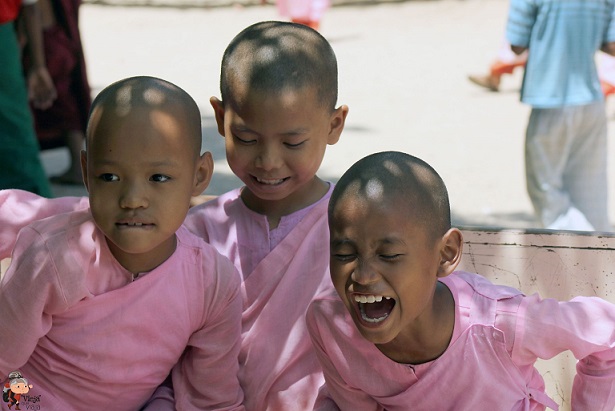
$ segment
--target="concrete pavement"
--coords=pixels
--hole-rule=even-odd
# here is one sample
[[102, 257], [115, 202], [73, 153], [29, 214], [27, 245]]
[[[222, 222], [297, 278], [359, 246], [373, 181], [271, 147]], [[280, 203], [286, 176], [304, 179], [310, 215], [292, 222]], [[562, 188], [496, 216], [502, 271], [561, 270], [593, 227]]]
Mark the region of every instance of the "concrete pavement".
[[[321, 33], [330, 40], [338, 58], [340, 75], [339, 104], [348, 104], [350, 111], [342, 140], [328, 150], [320, 172], [322, 178], [335, 180], [353, 163], [364, 155], [381, 150], [401, 150], [425, 159], [442, 175], [449, 189], [455, 224], [522, 228], [535, 226], [531, 205], [525, 191], [523, 141], [530, 109], [519, 102], [520, 72], [504, 78], [500, 94], [485, 91], [467, 81], [467, 74], [485, 72], [499, 45], [503, 34], [508, 4], [507, 0], [434, 0], [336, 6], [328, 11], [322, 23]], [[208, 99], [218, 94], [219, 63], [226, 44], [242, 29], [253, 22], [279, 18], [275, 6], [197, 8], [121, 7], [84, 4], [81, 11], [81, 28], [91, 84], [95, 92], [114, 81], [132, 75], [155, 75], [175, 82], [194, 96], [202, 109], [205, 147], [214, 154], [216, 170], [208, 194], [219, 194], [241, 184], [225, 163], [223, 140], [217, 133]], [[56, 150], [42, 153], [48, 174], [60, 173], [67, 159], [66, 152]], [[54, 186], [57, 195], [82, 195], [84, 189]], [[609, 170], [611, 199], [615, 188], [612, 161]], [[615, 131], [614, 123], [610, 120], [610, 136]], [[611, 143], [608, 158], [615, 159]], [[611, 115], [615, 108], [608, 105]]]

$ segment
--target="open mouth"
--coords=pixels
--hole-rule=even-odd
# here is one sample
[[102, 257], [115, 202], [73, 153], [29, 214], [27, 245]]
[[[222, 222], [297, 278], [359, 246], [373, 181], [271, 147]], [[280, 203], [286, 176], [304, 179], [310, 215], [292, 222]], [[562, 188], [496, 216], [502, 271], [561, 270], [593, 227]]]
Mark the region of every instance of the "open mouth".
[[358, 310], [362, 320], [371, 324], [377, 324], [386, 320], [392, 311], [396, 303], [394, 299], [390, 297], [386, 297], [378, 295], [361, 295], [355, 294], [353, 297], [358, 306]]

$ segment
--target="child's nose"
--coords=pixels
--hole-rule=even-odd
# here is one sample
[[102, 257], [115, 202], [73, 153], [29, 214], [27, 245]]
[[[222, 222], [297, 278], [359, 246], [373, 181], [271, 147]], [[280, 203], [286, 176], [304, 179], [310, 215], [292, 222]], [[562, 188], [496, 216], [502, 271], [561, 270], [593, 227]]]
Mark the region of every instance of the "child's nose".
[[280, 153], [278, 149], [272, 145], [264, 145], [260, 151], [257, 159], [256, 166], [267, 171], [272, 170], [278, 168], [281, 161]]
[[123, 189], [120, 200], [120, 206], [123, 208], [135, 209], [136, 208], [147, 208], [149, 204], [147, 193], [147, 189], [144, 185], [137, 182], [126, 182]]
[[374, 283], [378, 280], [378, 274], [376, 270], [367, 261], [363, 261], [359, 260], [354, 270], [351, 275], [351, 279], [355, 282], [362, 285], [368, 285]]

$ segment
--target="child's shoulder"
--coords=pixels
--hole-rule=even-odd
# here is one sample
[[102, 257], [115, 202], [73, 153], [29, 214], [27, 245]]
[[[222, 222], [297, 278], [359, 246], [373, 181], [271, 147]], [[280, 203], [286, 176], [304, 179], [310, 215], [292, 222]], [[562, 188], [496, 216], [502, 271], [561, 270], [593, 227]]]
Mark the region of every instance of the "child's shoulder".
[[337, 317], [343, 318], [352, 321], [348, 315], [347, 317], [347, 309], [334, 288], [331, 288], [317, 296], [311, 301], [308, 307], [308, 317], [315, 319], [326, 321], [333, 321]]
[[239, 275], [234, 265], [227, 257], [223, 255], [213, 246], [208, 243], [202, 238], [193, 233], [186, 227], [183, 224], [176, 233], [178, 241], [178, 249], [184, 250], [186, 255], [180, 258], [194, 258], [193, 262], [205, 277], [213, 281], [222, 281], [232, 286], [239, 283]]
[[190, 208], [186, 220], [187, 227], [192, 231], [199, 234], [201, 230], [193, 228], [199, 228], [204, 225], [209, 225], [209, 223], [218, 223], [233, 218], [242, 213], [243, 209], [247, 209], [243, 204], [241, 198], [241, 188], [237, 188]]
[[456, 271], [449, 276], [441, 279], [440, 281], [447, 285], [451, 290], [451, 288], [458, 292], [466, 292], [477, 293], [492, 300], [499, 300], [519, 296], [524, 294], [519, 290], [508, 286], [494, 284], [484, 277], [478, 274], [461, 271]]
[[84, 209], [54, 215], [38, 220], [32, 222], [26, 226], [35, 231], [43, 238], [48, 238], [67, 233], [73, 230], [78, 230], [82, 232], [81, 227], [85, 224], [89, 225], [92, 230], [96, 230], [96, 227], [89, 209]]

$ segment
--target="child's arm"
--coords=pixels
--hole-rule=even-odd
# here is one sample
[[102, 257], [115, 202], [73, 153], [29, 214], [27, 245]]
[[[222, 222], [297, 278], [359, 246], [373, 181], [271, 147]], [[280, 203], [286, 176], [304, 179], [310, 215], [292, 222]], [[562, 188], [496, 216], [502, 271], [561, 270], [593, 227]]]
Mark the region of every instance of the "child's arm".
[[0, 260], [10, 257], [12, 251], [19, 231], [24, 227], [34, 221], [42, 219], [53, 215], [76, 210], [85, 209], [89, 207], [89, 201], [87, 197], [65, 197], [53, 199], [48, 199], [26, 191], [16, 190], [0, 190]]
[[179, 362], [172, 371], [172, 378], [176, 410], [200, 410], [205, 409], [228, 410], [243, 410], [243, 393], [238, 380], [239, 363], [238, 358], [240, 348], [241, 330], [242, 300], [240, 289], [239, 275], [230, 261], [219, 255], [216, 262], [208, 262], [209, 267], [204, 269], [211, 270], [214, 265], [217, 273], [217, 281], [212, 283], [211, 287], [216, 290], [212, 301], [206, 301], [208, 315], [202, 328], [193, 334], [188, 342], [188, 346]]
[[319, 313], [319, 307], [317, 303], [313, 302], [308, 309], [306, 316], [306, 321], [309, 333], [318, 358], [323, 370], [326, 383], [320, 390], [314, 409], [320, 411], [347, 410], [376, 411], [383, 411], [384, 409], [373, 399], [363, 392], [348, 385], [337, 371], [334, 364], [330, 359], [328, 355], [318, 327], [319, 319], [326, 313]]
[[51, 313], [66, 309], [65, 299], [47, 250], [38, 233], [29, 228], [25, 228], [20, 234], [15, 247], [15, 251], [11, 266], [0, 283], [0, 354], [0, 374], [5, 375], [24, 365], [28, 360], [33, 352], [40, 338], [48, 333], [52, 325]]
[[551, 299], [541, 300], [538, 294], [525, 298], [520, 307], [514, 346], [512, 355], [515, 362], [523, 364], [533, 364], [536, 358], [548, 359], [563, 351], [570, 350], [579, 361], [572, 391], [572, 409], [577, 410], [597, 411], [604, 410], [612, 411], [615, 407], [615, 305], [595, 297], [578, 297], [568, 302], [561, 302]]

